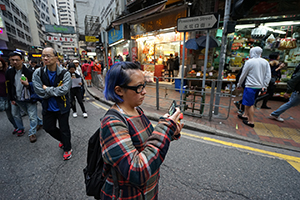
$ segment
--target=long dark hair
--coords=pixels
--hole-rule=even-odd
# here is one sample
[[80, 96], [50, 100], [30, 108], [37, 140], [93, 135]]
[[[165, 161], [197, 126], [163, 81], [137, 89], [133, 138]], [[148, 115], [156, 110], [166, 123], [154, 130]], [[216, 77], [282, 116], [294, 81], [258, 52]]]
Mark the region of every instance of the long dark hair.
[[5, 72], [7, 68], [5, 61], [1, 56], [0, 59], [0, 63], [1, 61], [3, 68], [4, 73]]

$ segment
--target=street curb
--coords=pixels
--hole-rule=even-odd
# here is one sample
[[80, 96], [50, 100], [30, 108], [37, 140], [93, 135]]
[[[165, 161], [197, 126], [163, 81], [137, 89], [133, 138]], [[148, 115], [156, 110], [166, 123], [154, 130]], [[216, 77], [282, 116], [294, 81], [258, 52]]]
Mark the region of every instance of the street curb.
[[[235, 134], [230, 133], [207, 126], [198, 123], [185, 121], [184, 124], [184, 128], [190, 130], [202, 132], [209, 134], [228, 138], [232, 139], [236, 139], [241, 141], [250, 142], [256, 144], [272, 147], [274, 147], [297, 152], [300, 152], [300, 149], [296, 147], [283, 145], [264, 141], [257, 140], [255, 139], [242, 136]], [[98, 96], [93, 92], [91, 91], [86, 87], [85, 87], [89, 94], [95, 98], [97, 100], [111, 107], [114, 103]], [[155, 113], [149, 113], [145, 111], [144, 111], [146, 116], [151, 120], [155, 121], [159, 121], [159, 118], [162, 116]]]

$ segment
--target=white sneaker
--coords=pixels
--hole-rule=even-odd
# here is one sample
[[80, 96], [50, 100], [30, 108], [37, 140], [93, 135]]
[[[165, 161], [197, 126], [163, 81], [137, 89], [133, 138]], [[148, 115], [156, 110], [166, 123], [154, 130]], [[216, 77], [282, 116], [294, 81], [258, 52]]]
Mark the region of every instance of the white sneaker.
[[268, 118], [272, 119], [282, 122], [284, 122], [284, 119], [279, 116], [275, 116], [270, 114], [270, 117]]
[[86, 118], [88, 117], [87, 113], [83, 113], [83, 117]]
[[75, 111], [73, 114], [74, 119], [75, 118], [77, 117], [77, 113]]

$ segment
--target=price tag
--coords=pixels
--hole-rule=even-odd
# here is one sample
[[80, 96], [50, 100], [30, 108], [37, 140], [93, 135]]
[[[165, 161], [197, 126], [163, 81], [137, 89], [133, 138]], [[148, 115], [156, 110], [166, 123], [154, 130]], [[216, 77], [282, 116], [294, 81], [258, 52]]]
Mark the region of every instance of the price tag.
[[200, 77], [201, 76], [201, 72], [197, 72], [196, 76], [198, 77], [199, 76]]

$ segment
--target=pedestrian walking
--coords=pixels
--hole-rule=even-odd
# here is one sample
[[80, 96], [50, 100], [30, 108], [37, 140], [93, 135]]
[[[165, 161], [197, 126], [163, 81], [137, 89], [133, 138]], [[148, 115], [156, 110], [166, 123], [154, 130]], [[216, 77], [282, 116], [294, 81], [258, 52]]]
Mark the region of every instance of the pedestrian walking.
[[174, 77], [178, 77], [179, 72], [180, 60], [178, 56], [178, 52], [175, 52], [174, 65]]
[[11, 103], [12, 114], [18, 129], [16, 133], [18, 137], [23, 136], [25, 133], [24, 129], [23, 122], [20, 112], [21, 109], [27, 113], [29, 117], [30, 124], [30, 128], [28, 134], [30, 142], [33, 143], [37, 141], [36, 132], [41, 129], [43, 124], [42, 120], [38, 117], [37, 112], [37, 102], [32, 100], [31, 95], [35, 92], [32, 89], [32, 77], [33, 71], [27, 68], [23, 63], [23, 57], [21, 53], [16, 50], [9, 55], [12, 67], [12, 68], [8, 69], [5, 77], [7, 81], [8, 98]]
[[[58, 58], [57, 53], [53, 48], [47, 46], [42, 52], [42, 58], [45, 66], [38, 69], [34, 72], [33, 76], [34, 88], [36, 92], [43, 100], [42, 102], [44, 127], [45, 131], [51, 135], [54, 138], [60, 142], [59, 147], [64, 149], [64, 154], [63, 156], [64, 160], [68, 160], [72, 157], [71, 138], [71, 134], [69, 124], [70, 103], [69, 98], [69, 91], [71, 87], [71, 78], [70, 74], [66, 70], [61, 67], [57, 66], [56, 62]], [[59, 127], [57, 127], [57, 122]]]
[[89, 64], [87, 67], [87, 71], [86, 69], [87, 75], [85, 76], [86, 84], [87, 82], [87, 87], [92, 87], [92, 81], [91, 83], [92, 79], [92, 75], [91, 75], [94, 64], [94, 60], [92, 58], [88, 58], [90, 59]]
[[291, 78], [287, 83], [287, 90], [285, 94], [284, 93], [284, 98], [289, 98], [289, 101], [281, 106], [270, 114], [270, 118], [281, 122], [284, 122], [284, 119], [280, 117], [281, 114], [292, 107], [294, 107], [300, 104], [300, 63], [295, 69], [295, 70]]
[[243, 94], [243, 99], [242, 103], [245, 107], [245, 112], [241, 115], [239, 113], [238, 117], [243, 120], [243, 123], [253, 128], [254, 126], [254, 104], [259, 92], [262, 90], [263, 92], [267, 88], [271, 78], [271, 73], [270, 66], [267, 60], [261, 58], [262, 50], [260, 47], [253, 47], [250, 51], [250, 59], [246, 61], [237, 86], [239, 89], [246, 78], [244, 93]]
[[100, 198], [103, 200], [112, 198], [114, 187], [111, 173], [109, 166], [114, 167], [117, 173], [119, 187], [122, 188], [119, 198], [120, 200], [147, 199], [158, 199], [158, 191], [159, 169], [165, 158], [171, 141], [179, 138], [183, 125], [178, 122], [180, 111], [178, 107], [172, 116], [165, 114], [154, 128], [149, 120], [139, 106], [142, 104], [146, 94], [146, 85], [144, 75], [137, 65], [131, 62], [120, 62], [113, 65], [107, 74], [104, 94], [106, 99], [116, 103], [109, 109], [114, 109], [122, 114], [128, 122], [129, 127], [121, 120], [116, 117], [110, 116], [105, 117], [101, 123], [101, 128], [100, 141], [104, 162], [105, 173], [109, 173], [107, 180], [101, 191]]
[[173, 54], [170, 54], [170, 57], [167, 61], [167, 68], [169, 75], [169, 79], [170, 77], [169, 82], [171, 81], [172, 82], [174, 81], [170, 78], [173, 77], [174, 79], [174, 65], [175, 61], [173, 57]]
[[0, 57], [0, 102], [2, 107], [3, 105], [3, 109], [1, 106], [1, 109], [5, 110], [7, 117], [10, 122], [13, 126], [14, 127], [14, 131], [11, 133], [15, 134], [18, 132], [18, 128], [16, 124], [12, 114], [11, 111], [11, 103], [12, 102], [8, 101], [7, 95], [6, 82], [5, 73], [7, 69], [6, 63], [2, 57]]
[[267, 106], [267, 103], [270, 98], [273, 97], [274, 92], [276, 87], [275, 84], [276, 80], [280, 79], [281, 78], [281, 74], [280, 70], [285, 67], [285, 64], [279, 62], [280, 56], [278, 52], [274, 52], [269, 55], [270, 62], [269, 62], [271, 69], [271, 79], [268, 86], [266, 94], [261, 97], [258, 97], [255, 102], [255, 106], [259, 101], [263, 101], [261, 108], [264, 109], [271, 109], [271, 107]]
[[[82, 77], [84, 77], [82, 70], [82, 67], [80, 65], [78, 60], [74, 60], [73, 62], [76, 68], [75, 74], [76, 73]], [[85, 90], [84, 85], [84, 81], [82, 81], [81, 90], [82, 100], [84, 101]]]
[[[83, 115], [84, 118], [87, 118], [88, 116], [85, 109], [85, 105], [84, 107], [81, 91], [81, 86], [83, 85], [81, 76], [76, 73], [75, 72], [76, 68], [74, 64], [75, 63], [70, 63], [68, 67], [71, 75], [72, 82], [72, 86], [70, 90], [71, 103], [71, 107], [73, 111], [73, 117], [75, 118], [77, 117], [76, 100], [77, 99], [78, 102], [81, 108]], [[76, 97], [76, 99], [74, 98]]]

